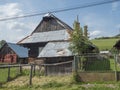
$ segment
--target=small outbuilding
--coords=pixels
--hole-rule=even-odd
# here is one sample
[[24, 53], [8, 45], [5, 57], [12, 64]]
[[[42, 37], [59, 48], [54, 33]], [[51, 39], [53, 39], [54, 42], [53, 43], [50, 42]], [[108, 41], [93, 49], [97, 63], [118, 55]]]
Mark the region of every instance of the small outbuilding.
[[13, 63], [11, 64], [16, 63], [28, 63], [28, 49], [23, 47], [16, 44], [10, 43], [5, 43], [0, 50], [0, 62], [5, 63]]

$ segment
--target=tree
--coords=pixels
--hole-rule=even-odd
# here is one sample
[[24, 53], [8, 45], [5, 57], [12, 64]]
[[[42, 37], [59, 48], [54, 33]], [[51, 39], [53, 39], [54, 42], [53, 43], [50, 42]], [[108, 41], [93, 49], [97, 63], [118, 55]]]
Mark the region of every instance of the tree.
[[0, 48], [2, 48], [2, 46], [7, 42], [5, 40], [1, 40], [0, 43]]
[[86, 38], [90, 38], [88, 36], [88, 32], [87, 28], [88, 28], [86, 24], [84, 27], [84, 35]]
[[74, 24], [74, 30], [72, 34], [71, 35], [71, 39], [70, 50], [74, 53], [72, 54], [79, 55], [90, 52], [91, 51], [90, 48], [92, 47], [92, 43], [89, 41], [87, 37], [83, 36], [83, 31], [81, 27], [80, 29], [80, 23], [77, 21], [75, 21]]

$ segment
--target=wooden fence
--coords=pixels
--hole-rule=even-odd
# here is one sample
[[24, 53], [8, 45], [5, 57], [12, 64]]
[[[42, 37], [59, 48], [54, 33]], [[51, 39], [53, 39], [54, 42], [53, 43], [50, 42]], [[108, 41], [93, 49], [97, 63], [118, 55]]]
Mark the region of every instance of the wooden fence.
[[[32, 74], [33, 66], [32, 64], [15, 64], [17, 65], [13, 64], [11, 65], [0, 65], [0, 78], [1, 78], [0, 82], [1, 84], [6, 82], [10, 81], [15, 78], [22, 74], [22, 70], [23, 72], [22, 68], [25, 66], [30, 66], [31, 67], [30, 70], [30, 77], [29, 84], [31, 85]], [[4, 80], [2, 80], [3, 77]]]
[[118, 61], [118, 57], [116, 56], [119, 56], [115, 54], [114, 57], [115, 58], [111, 58], [107, 57], [107, 59], [105, 55], [105, 57], [100, 56], [102, 55], [96, 54], [89, 54], [87, 55], [75, 56], [74, 58], [73, 67], [73, 71], [79, 74], [79, 75], [81, 79], [81, 81], [85, 81], [83, 82], [88, 81], [88, 82], [95, 81], [101, 81], [99, 80], [106, 81], [114, 81], [112, 80], [116, 81], [120, 80], [120, 65]]
[[[45, 76], [47, 75], [63, 73], [64, 74], [65, 72], [69, 73], [67, 72], [71, 73], [72, 71], [72, 61], [69, 61], [65, 62], [50, 64], [20, 64], [6, 65], [0, 65], [0, 78], [5, 78], [5, 80], [3, 81], [0, 80], [0, 84], [2, 84], [11, 80], [21, 75], [25, 75], [23, 74], [24, 72], [24, 70], [28, 70], [29, 80], [29, 85], [32, 85], [32, 77], [36, 75], [41, 76], [39, 75], [45, 75]], [[59, 67], [60, 69], [60, 67], [63, 68], [56, 71], [55, 69]], [[11, 74], [15, 74], [14, 77], [11, 78]], [[62, 67], [62, 65], [66, 65], [64, 64], [68, 65], [66, 67]], [[45, 74], [42, 74], [42, 68], [44, 68], [44, 69], [43, 73]], [[66, 68], [68, 69], [70, 70], [66, 70]], [[14, 69], [14, 73], [13, 71]]]

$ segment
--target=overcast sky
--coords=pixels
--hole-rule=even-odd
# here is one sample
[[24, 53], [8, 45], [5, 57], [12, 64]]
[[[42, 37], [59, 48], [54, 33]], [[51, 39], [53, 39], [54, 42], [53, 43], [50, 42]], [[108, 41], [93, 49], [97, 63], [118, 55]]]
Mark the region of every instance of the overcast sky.
[[[120, 33], [120, 2], [113, 2], [115, 3], [105, 4], [103, 5], [86, 8], [68, 11], [65, 12], [53, 13], [55, 16], [62, 20], [66, 23], [72, 27], [73, 27], [73, 23], [77, 16], [78, 14], [79, 16], [79, 20], [82, 28], [84, 25], [88, 25], [88, 31], [91, 39], [92, 38], [103, 36], [113, 36], [119, 33]], [[100, 0], [5, 0], [0, 0], [0, 18], [4, 18], [12, 16], [18, 16], [23, 15], [36, 13], [47, 12], [54, 10], [58, 10], [58, 9], [74, 7], [83, 5], [94, 2], [100, 2]], [[39, 23], [41, 20], [43, 16], [42, 14], [41, 16], [39, 16], [27, 18], [18, 19], [6, 21], [0, 21], [0, 40], [4, 40], [3, 39], [9, 42], [17, 42], [23, 38], [31, 33]], [[101, 1], [105, 1], [103, 0], [101, 0]]]

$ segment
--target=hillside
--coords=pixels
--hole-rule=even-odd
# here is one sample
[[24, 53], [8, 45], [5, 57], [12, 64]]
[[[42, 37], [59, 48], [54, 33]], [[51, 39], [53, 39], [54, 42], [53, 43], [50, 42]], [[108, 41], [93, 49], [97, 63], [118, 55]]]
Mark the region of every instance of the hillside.
[[109, 38], [111, 39], [107, 38], [109, 39], [94, 39], [90, 41], [97, 46], [100, 50], [110, 50], [116, 42], [116, 41], [120, 39], [116, 38], [118, 39], [114, 38]]

